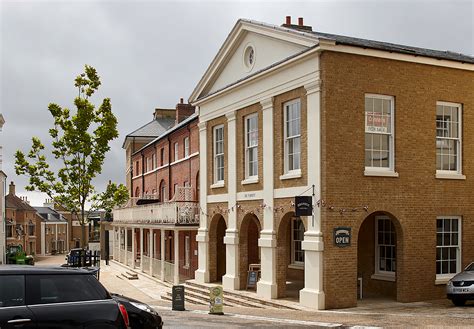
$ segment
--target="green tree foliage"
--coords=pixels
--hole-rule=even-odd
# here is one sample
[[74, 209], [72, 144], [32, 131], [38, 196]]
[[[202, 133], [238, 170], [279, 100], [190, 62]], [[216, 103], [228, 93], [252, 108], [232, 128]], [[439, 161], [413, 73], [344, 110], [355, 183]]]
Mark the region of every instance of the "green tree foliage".
[[97, 210], [104, 210], [106, 215], [106, 219], [110, 219], [112, 211], [114, 207], [123, 205], [127, 202], [129, 198], [129, 194], [127, 188], [122, 184], [118, 185], [109, 181], [106, 190], [100, 194], [96, 194], [91, 198], [92, 202], [90, 212]]
[[75, 112], [53, 103], [49, 104], [48, 109], [54, 120], [54, 125], [49, 131], [52, 141], [52, 154], [59, 169], [52, 169], [45, 155], [45, 148], [39, 138], [33, 136], [31, 150], [25, 155], [22, 151], [18, 150], [15, 155], [15, 168], [17, 175], [25, 175], [29, 177], [29, 185], [25, 188], [30, 191], [39, 191], [45, 193], [66, 211], [70, 211], [78, 220], [82, 229], [82, 235], [81, 244], [85, 243], [85, 225], [87, 221], [85, 208], [87, 202], [91, 201], [94, 191], [93, 179], [101, 172], [105, 157], [110, 148], [109, 142], [118, 137], [117, 120], [112, 111], [110, 99], [106, 97], [97, 109], [90, 101], [91, 96], [96, 92], [101, 84], [100, 79], [95, 68], [85, 65], [85, 72], [76, 77], [74, 86], [78, 88], [78, 95], [74, 100]]

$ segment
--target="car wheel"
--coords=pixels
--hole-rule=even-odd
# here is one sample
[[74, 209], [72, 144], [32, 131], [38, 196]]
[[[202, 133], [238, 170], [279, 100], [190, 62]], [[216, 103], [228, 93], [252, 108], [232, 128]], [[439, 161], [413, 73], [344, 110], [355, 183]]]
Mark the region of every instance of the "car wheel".
[[464, 299], [460, 298], [456, 298], [452, 300], [452, 301], [455, 306], [464, 306], [466, 301]]

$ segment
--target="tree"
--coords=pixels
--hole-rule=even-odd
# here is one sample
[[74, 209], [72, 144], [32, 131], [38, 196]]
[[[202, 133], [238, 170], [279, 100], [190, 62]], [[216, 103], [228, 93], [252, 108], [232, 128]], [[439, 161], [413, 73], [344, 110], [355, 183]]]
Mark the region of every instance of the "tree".
[[96, 92], [101, 84], [99, 76], [93, 67], [85, 65], [85, 72], [76, 77], [74, 86], [78, 88], [78, 96], [74, 99], [75, 111], [73, 112], [54, 103], [49, 104], [48, 109], [54, 120], [54, 127], [48, 130], [52, 141], [52, 153], [59, 169], [52, 169], [45, 155], [45, 148], [39, 138], [33, 136], [31, 149], [26, 157], [22, 151], [18, 150], [15, 155], [15, 168], [17, 175], [25, 175], [29, 177], [29, 185], [25, 188], [30, 191], [36, 190], [45, 193], [57, 204], [77, 218], [81, 226], [81, 243], [83, 247], [85, 242], [86, 204], [91, 198], [94, 193], [93, 180], [101, 173], [106, 153], [110, 150], [109, 142], [118, 137], [117, 120], [112, 112], [110, 98], [105, 98], [97, 109], [88, 99]]
[[92, 204], [89, 211], [101, 210], [105, 210], [105, 217], [107, 220], [111, 218], [111, 214], [114, 207], [123, 205], [128, 201], [129, 197], [128, 189], [122, 184], [118, 185], [109, 181], [106, 189], [103, 193], [94, 195], [91, 199]]

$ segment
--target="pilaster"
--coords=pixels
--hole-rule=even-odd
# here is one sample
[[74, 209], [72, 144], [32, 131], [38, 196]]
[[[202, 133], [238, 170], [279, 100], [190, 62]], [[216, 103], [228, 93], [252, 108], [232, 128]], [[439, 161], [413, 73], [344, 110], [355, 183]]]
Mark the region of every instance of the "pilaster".
[[179, 231], [175, 229], [173, 233], [174, 233], [174, 277], [173, 281], [175, 285], [178, 285], [179, 283]]

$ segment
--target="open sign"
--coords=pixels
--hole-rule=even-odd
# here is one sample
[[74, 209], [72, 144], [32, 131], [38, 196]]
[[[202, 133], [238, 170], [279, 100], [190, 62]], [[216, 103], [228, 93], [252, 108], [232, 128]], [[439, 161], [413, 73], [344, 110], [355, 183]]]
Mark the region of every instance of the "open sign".
[[345, 247], [350, 246], [351, 242], [351, 228], [349, 227], [336, 227], [338, 228], [334, 228], [334, 244], [339, 247]]

